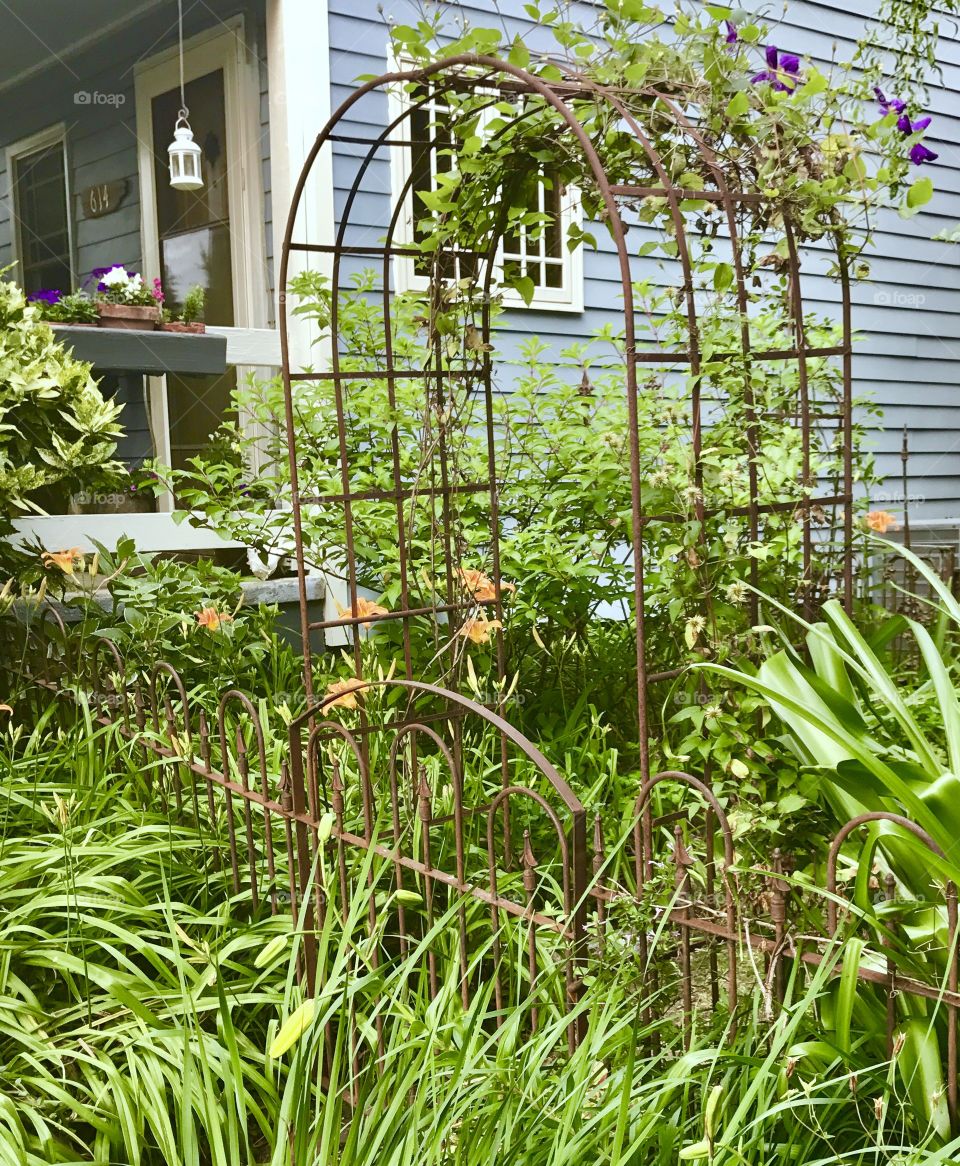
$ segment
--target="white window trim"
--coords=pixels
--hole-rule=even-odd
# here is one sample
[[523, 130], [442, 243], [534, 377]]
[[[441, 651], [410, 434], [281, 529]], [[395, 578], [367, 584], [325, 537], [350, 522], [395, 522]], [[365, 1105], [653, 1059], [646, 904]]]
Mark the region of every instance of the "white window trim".
[[[31, 154], [58, 144], [62, 146], [67, 217], [69, 258], [71, 277], [71, 290], [76, 286], [77, 277], [74, 232], [74, 213], [70, 177], [70, 164], [67, 145], [66, 124], [61, 122], [7, 146], [5, 151], [8, 192], [8, 203], [11, 219], [11, 247], [12, 259], [19, 265], [22, 255], [22, 245], [20, 237], [20, 218], [17, 210], [14, 177], [14, 163]], [[22, 283], [22, 270], [17, 281]]]
[[[569, 185], [564, 193], [561, 209], [560, 233], [564, 243], [562, 287], [556, 288], [539, 287], [528, 305], [515, 289], [503, 286], [498, 278], [498, 293], [505, 308], [529, 311], [584, 313], [583, 245], [579, 245], [572, 251], [566, 248], [567, 231], [572, 224], [582, 228], [582, 205], [579, 189]], [[429, 280], [416, 274], [414, 257], [395, 256], [393, 260], [394, 287], [397, 293], [424, 291], [429, 287]], [[405, 193], [403, 205], [397, 223], [394, 244], [406, 248], [414, 244], [413, 184]], [[402, 191], [410, 176], [411, 158], [409, 148], [391, 148], [391, 188], [394, 198]], [[388, 125], [399, 117], [410, 107], [406, 94], [398, 84], [388, 90]], [[413, 68], [412, 62], [388, 56], [388, 66], [391, 71]], [[503, 241], [501, 237], [495, 260], [495, 276], [503, 270]]]

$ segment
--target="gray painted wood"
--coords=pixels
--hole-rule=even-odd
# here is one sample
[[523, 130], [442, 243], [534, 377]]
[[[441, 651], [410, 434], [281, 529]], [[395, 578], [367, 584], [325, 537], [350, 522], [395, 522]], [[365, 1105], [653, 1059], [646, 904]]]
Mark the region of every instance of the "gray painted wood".
[[129, 330], [99, 327], [55, 326], [57, 338], [70, 346], [76, 358], [93, 363], [94, 371], [135, 372], [147, 375], [173, 373], [199, 375], [220, 374], [226, 370], [226, 337], [209, 334], [191, 334], [133, 329]]

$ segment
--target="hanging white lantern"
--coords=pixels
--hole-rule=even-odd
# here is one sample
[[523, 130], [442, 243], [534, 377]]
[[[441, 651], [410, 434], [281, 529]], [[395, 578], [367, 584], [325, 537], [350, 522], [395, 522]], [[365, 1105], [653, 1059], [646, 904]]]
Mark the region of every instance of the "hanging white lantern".
[[203, 187], [201, 160], [201, 148], [193, 139], [193, 133], [188, 120], [189, 111], [186, 103], [184, 65], [183, 0], [178, 0], [178, 38], [180, 93], [181, 103], [175, 128], [174, 141], [168, 146], [170, 178], [171, 187], [178, 190], [197, 190]]
[[201, 160], [202, 149], [193, 139], [193, 134], [186, 116], [186, 111], [181, 109], [176, 125], [173, 141], [168, 148], [171, 187], [180, 190], [197, 190], [203, 187]]

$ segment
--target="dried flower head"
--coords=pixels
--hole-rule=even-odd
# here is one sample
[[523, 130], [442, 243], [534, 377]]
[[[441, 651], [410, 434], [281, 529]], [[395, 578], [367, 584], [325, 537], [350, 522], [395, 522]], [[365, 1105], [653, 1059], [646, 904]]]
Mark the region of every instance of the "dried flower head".
[[725, 595], [728, 602], [737, 605], [742, 605], [747, 599], [749, 595], [749, 589], [746, 583], [738, 579], [726, 587]]

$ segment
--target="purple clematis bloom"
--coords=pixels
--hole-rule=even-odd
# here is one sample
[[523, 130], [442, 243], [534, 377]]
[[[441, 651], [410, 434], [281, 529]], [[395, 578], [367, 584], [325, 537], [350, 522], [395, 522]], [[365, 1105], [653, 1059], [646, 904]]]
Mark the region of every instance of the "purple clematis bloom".
[[936, 160], [939, 156], [937, 153], [932, 151], [921, 142], [918, 142], [910, 148], [910, 157], [911, 161], [914, 165], [919, 166], [926, 162], [931, 162]]
[[751, 78], [751, 82], [755, 84], [765, 82], [769, 82], [774, 90], [782, 92], [791, 92], [796, 88], [799, 81], [799, 73], [800, 63], [798, 55], [785, 53], [781, 54], [775, 45], [767, 45], [765, 57], [768, 68], [758, 73]]
[[904, 113], [900, 115], [897, 124], [898, 130], [905, 136], [925, 130], [931, 124], [932, 118], [927, 116], [912, 123], [908, 114]]
[[888, 100], [882, 90], [878, 87], [874, 87], [874, 93], [878, 102], [884, 110], [884, 115], [889, 114], [891, 111], [901, 115], [906, 110], [906, 104], [902, 99], [894, 98]]
[[61, 291], [57, 289], [40, 289], [27, 295], [28, 302], [35, 303], [44, 303], [52, 305], [60, 302], [63, 297]]
[[739, 38], [736, 26], [729, 20], [725, 20], [726, 33], [725, 40], [728, 45], [736, 44]]
[[[874, 87], [874, 94], [885, 115], [895, 112], [898, 116], [896, 125], [899, 132], [905, 137], [925, 131], [930, 125], [933, 119], [928, 115], [920, 118], [915, 121], [911, 119], [904, 101], [896, 98], [888, 99], [879, 87]], [[920, 142], [916, 142], [910, 149], [909, 156], [912, 163], [918, 166], [937, 159], [939, 155]]]

